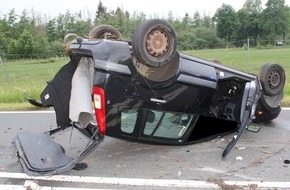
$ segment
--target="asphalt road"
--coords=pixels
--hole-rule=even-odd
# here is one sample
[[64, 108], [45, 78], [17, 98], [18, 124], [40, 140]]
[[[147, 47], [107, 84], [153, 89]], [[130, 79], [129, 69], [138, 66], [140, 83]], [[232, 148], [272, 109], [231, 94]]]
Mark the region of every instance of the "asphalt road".
[[[185, 146], [170, 146], [152, 145], [128, 142], [108, 137], [85, 161], [88, 165], [87, 169], [79, 171], [72, 170], [60, 176], [41, 178], [32, 178], [23, 174], [21, 167], [17, 160], [16, 152], [12, 144], [13, 139], [18, 132], [29, 130], [37, 132], [42, 132], [56, 127], [54, 112], [0, 112], [0, 189], [23, 189], [23, 184], [29, 180], [37, 181], [41, 187], [52, 187], [56, 189], [63, 187], [79, 189], [83, 188], [88, 189], [136, 189], [175, 189], [184, 187], [194, 189], [260, 189], [256, 187], [268, 187], [267, 189], [290, 189], [290, 166], [286, 160], [290, 160], [290, 127], [289, 116], [290, 110], [283, 110], [277, 119], [269, 123], [261, 124], [261, 130], [257, 133], [246, 131], [236, 146], [225, 160], [221, 160], [221, 155], [232, 135], [203, 143]], [[66, 148], [67, 154], [73, 157], [79, 154], [87, 140], [76, 131], [67, 130], [55, 136], [55, 140], [60, 142]], [[76, 176], [83, 176], [81, 181], [76, 180]]]

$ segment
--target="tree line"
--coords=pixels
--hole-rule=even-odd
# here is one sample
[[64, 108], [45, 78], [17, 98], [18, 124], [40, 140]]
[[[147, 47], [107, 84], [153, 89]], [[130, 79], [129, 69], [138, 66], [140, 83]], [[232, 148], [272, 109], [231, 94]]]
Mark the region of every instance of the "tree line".
[[[230, 5], [224, 4], [216, 10], [213, 17], [194, 10], [191, 17], [189, 13], [185, 13], [184, 18], [175, 18], [170, 11], [165, 19], [171, 24], [177, 33], [178, 49], [181, 50], [206, 49], [223, 48], [231, 46], [236, 47], [244, 47], [248, 39], [253, 47], [272, 46], [278, 41], [285, 43], [290, 40], [290, 10], [289, 6], [285, 5], [285, 0], [268, 0], [264, 8], [260, 0], [246, 0], [242, 8], [237, 11]], [[102, 24], [108, 24], [113, 26], [119, 30], [125, 40], [130, 40], [132, 33], [139, 23], [148, 18], [143, 12], [137, 12], [131, 13], [118, 7], [116, 10], [108, 10], [106, 7], [100, 0], [96, 6], [95, 18], [85, 17], [83, 12], [74, 13], [67, 11], [53, 18], [48, 19], [36, 14], [33, 10], [29, 13], [26, 9], [18, 16], [14, 9], [0, 17], [0, 55], [8, 58], [47, 57], [64, 55], [63, 46], [63, 42], [64, 38], [67, 33], [75, 33], [80, 36], [86, 36], [93, 27]]]

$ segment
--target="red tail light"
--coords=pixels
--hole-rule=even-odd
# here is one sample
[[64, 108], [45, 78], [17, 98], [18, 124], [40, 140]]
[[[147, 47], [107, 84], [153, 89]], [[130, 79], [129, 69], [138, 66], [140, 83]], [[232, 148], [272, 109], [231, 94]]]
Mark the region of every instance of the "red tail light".
[[95, 112], [96, 118], [98, 125], [100, 133], [104, 135], [106, 134], [106, 109], [105, 111], [106, 105], [105, 94], [104, 89], [100, 88], [101, 87], [94, 86], [93, 89], [93, 99]]

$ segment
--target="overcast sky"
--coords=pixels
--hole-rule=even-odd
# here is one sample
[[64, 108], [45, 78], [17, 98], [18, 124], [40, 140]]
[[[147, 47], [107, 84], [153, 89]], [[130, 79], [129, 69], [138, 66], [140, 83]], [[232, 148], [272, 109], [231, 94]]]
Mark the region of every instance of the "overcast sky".
[[[233, 6], [236, 11], [240, 9], [244, 5], [245, 0], [101, 0], [104, 6], [106, 6], [110, 10], [115, 10], [118, 6], [124, 10], [130, 11], [128, 13], [133, 13], [134, 11], [143, 12], [150, 17], [158, 16], [160, 18], [166, 18], [169, 12], [172, 11], [174, 17], [183, 17], [187, 11], [191, 17], [197, 9], [201, 14], [214, 15], [215, 12], [223, 3], [228, 4]], [[2, 2], [0, 5], [0, 16], [7, 13], [14, 8], [18, 14], [22, 12], [25, 9], [29, 11], [32, 9], [37, 13], [45, 14], [50, 17], [55, 17], [60, 13], [64, 13], [68, 10], [74, 13], [81, 11], [86, 14], [89, 12], [93, 18], [98, 6], [99, 0], [54, 0], [2, 0]], [[285, 0], [286, 4], [290, 7], [290, 0]], [[268, 0], [262, 0], [263, 6]]]

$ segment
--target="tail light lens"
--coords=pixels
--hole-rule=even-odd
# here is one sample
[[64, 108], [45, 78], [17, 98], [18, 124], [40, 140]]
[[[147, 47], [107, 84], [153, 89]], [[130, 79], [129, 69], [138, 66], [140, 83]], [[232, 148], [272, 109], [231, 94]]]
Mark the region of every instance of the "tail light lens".
[[95, 112], [96, 118], [98, 125], [99, 130], [101, 134], [105, 135], [106, 133], [106, 109], [105, 111], [106, 105], [105, 94], [104, 89], [100, 88], [101, 87], [94, 86], [93, 89], [93, 99]]

